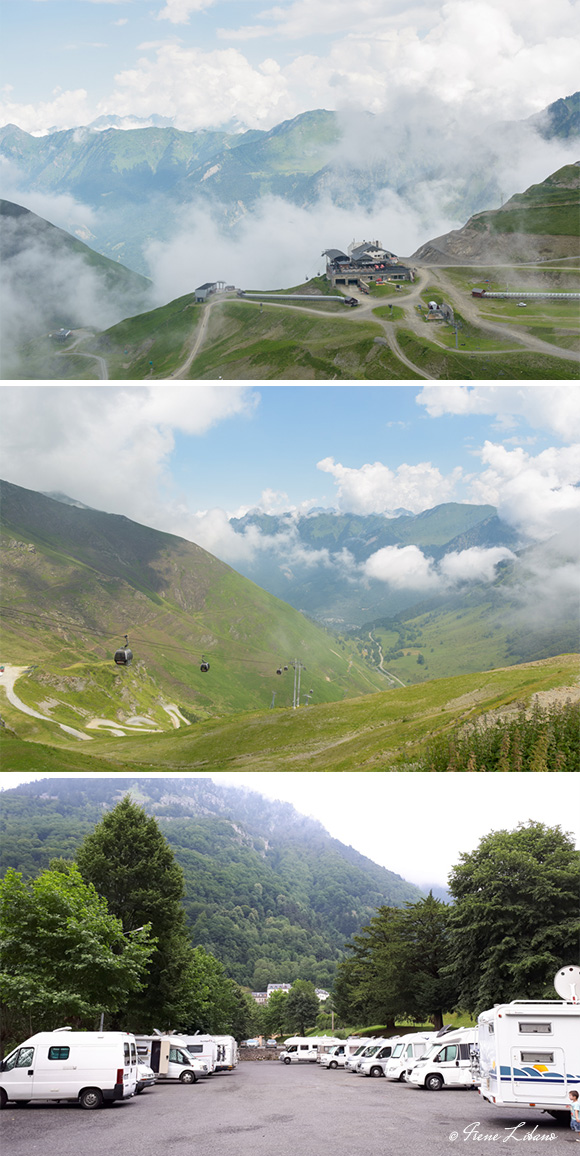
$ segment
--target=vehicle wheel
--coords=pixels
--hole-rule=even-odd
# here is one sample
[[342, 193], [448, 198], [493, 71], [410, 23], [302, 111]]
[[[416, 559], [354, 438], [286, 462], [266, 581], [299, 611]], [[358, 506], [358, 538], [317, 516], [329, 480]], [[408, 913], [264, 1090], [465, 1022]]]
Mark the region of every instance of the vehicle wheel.
[[87, 1088], [82, 1091], [79, 1096], [79, 1102], [82, 1108], [89, 1110], [95, 1109], [103, 1105], [103, 1097], [101, 1091], [96, 1088]]
[[333, 1061], [329, 1063], [328, 1067], [331, 1069], [337, 1069], [338, 1065], [339, 1064], [335, 1061]]
[[380, 1077], [384, 1075], [382, 1068], [378, 1066], [375, 1066], [370, 1069], [370, 1073], [369, 1073], [371, 1077]]
[[197, 1078], [196, 1074], [192, 1071], [185, 1071], [179, 1076], [179, 1081], [183, 1084], [193, 1084], [197, 1082]]
[[137, 1088], [135, 1093], [136, 1095], [140, 1095], [143, 1091], [145, 1089], [141, 1088]]
[[428, 1076], [425, 1081], [425, 1087], [429, 1090], [441, 1090], [444, 1082], [443, 1078], [440, 1074], [434, 1073]]
[[0, 1089], [0, 1109], [4, 1109], [6, 1105], [8, 1098], [6, 1093], [4, 1089]]
[[291, 1062], [291, 1061], [290, 1057], [286, 1057], [283, 1062], [284, 1062], [285, 1065], [289, 1065]]
[[407, 1072], [403, 1071], [399, 1074], [398, 1078], [398, 1082], [406, 1082], [406, 1073]]

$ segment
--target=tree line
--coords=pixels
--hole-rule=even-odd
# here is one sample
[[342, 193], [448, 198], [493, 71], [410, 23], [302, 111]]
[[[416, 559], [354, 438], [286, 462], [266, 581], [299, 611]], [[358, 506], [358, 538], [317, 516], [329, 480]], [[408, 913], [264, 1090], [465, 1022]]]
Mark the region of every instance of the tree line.
[[[0, 930], [3, 946], [0, 982], [1, 1040], [13, 1044], [36, 1031], [63, 1023], [90, 1030], [98, 1027], [102, 1016], [106, 1028], [149, 1031], [155, 1028], [232, 1034], [239, 1040], [253, 1034], [276, 1035], [297, 1031], [300, 1035], [315, 1024], [328, 1028], [328, 1005], [320, 1005], [312, 983], [302, 977], [294, 981], [290, 993], [274, 992], [263, 1008], [228, 975], [223, 963], [193, 940], [184, 905], [184, 875], [155, 819], [126, 797], [85, 836], [74, 860], [53, 859], [48, 868], [29, 881], [11, 867], [0, 884]], [[390, 1027], [404, 1019], [441, 1026], [446, 1013], [459, 1009], [473, 1014], [500, 1001], [551, 995], [551, 979], [560, 966], [578, 959], [580, 875], [580, 857], [569, 834], [530, 820], [511, 832], [499, 830], [483, 838], [475, 851], [463, 854], [450, 876], [450, 905], [430, 896], [402, 907], [382, 906], [350, 940], [339, 964], [330, 1006], [337, 1016], [336, 1026], [378, 1023]], [[264, 982], [281, 979], [270, 971]]]
[[474, 852], [462, 854], [449, 879], [450, 905], [430, 896], [401, 908], [383, 906], [347, 947], [350, 954], [338, 966], [334, 990], [334, 1007], [345, 1023], [378, 1023], [394, 1027], [396, 1020], [429, 1021], [440, 1028], [445, 1014], [459, 1009], [474, 1015], [497, 1003], [518, 999], [553, 998], [552, 980], [561, 965], [579, 960], [580, 914], [580, 856], [571, 837], [560, 829], [530, 821], [511, 832], [499, 830], [484, 837]]

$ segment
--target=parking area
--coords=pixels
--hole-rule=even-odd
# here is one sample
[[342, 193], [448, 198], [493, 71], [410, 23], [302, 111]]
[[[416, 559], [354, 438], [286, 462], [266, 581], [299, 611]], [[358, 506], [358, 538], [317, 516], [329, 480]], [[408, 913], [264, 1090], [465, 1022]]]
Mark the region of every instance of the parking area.
[[278, 1062], [242, 1063], [234, 1072], [217, 1074], [192, 1086], [162, 1083], [130, 1100], [94, 1111], [84, 1111], [74, 1104], [50, 1104], [8, 1105], [1, 1118], [4, 1151], [11, 1156], [104, 1156], [246, 1156], [308, 1156], [323, 1151], [335, 1156], [368, 1156], [371, 1148], [382, 1156], [446, 1156], [475, 1147], [484, 1153], [527, 1151], [532, 1144], [542, 1152], [561, 1153], [575, 1139], [570, 1130], [535, 1110], [493, 1109], [473, 1090], [449, 1090], [432, 1093], [404, 1084], [350, 1075], [342, 1070], [325, 1070], [314, 1064], [286, 1066]]

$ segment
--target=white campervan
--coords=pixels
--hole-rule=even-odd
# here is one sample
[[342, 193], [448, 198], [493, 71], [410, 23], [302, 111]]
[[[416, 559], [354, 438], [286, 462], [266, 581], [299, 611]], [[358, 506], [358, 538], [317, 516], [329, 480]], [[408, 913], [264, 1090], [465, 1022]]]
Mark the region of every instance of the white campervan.
[[215, 1071], [231, 1071], [238, 1065], [239, 1059], [239, 1051], [238, 1044], [234, 1037], [230, 1035], [217, 1035], [212, 1037], [216, 1045], [217, 1051], [215, 1063]]
[[369, 1077], [379, 1077], [384, 1076], [386, 1067], [396, 1045], [399, 1041], [398, 1037], [388, 1038], [375, 1041], [374, 1045], [366, 1049], [365, 1053], [361, 1058], [357, 1068], [357, 1074]]
[[553, 983], [562, 1000], [516, 1000], [481, 1013], [478, 1020], [480, 1095], [490, 1103], [498, 1106], [533, 1107], [543, 1110], [557, 1118], [570, 1118], [568, 1094], [572, 1089], [580, 1092], [580, 967], [575, 965], [561, 969]]
[[422, 1033], [422, 1032], [407, 1034], [396, 1043], [385, 1069], [385, 1075], [388, 1079], [403, 1081], [407, 1078], [407, 1072], [418, 1058], [424, 1054], [436, 1034], [435, 1032]]
[[343, 1043], [331, 1046], [328, 1050], [319, 1055], [318, 1060], [321, 1067], [333, 1070], [340, 1067], [344, 1067], [346, 1059], [346, 1043]]
[[328, 1048], [335, 1045], [340, 1045], [343, 1041], [336, 1038], [326, 1036], [320, 1037], [295, 1037], [290, 1037], [285, 1041], [283, 1049], [277, 1058], [286, 1064], [304, 1062], [316, 1062], [319, 1056]]
[[353, 1073], [366, 1050], [373, 1042], [372, 1038], [360, 1038], [358, 1041], [358, 1046], [353, 1047], [351, 1054], [347, 1058], [345, 1062], [345, 1070]]
[[7, 1101], [26, 1103], [32, 1100], [78, 1101], [84, 1109], [94, 1109], [108, 1102], [129, 1098], [135, 1094], [137, 1081], [137, 1054], [135, 1036], [125, 1032], [83, 1032], [64, 1027], [50, 1032], [42, 1032], [32, 1036], [9, 1054], [0, 1066], [0, 1107], [4, 1108]]
[[209, 1076], [216, 1070], [218, 1051], [218, 1046], [214, 1037], [207, 1034], [196, 1033], [194, 1036], [183, 1033], [174, 1033], [177, 1039], [178, 1035], [181, 1045], [185, 1044], [188, 1052], [199, 1074], [203, 1076]]
[[164, 1035], [156, 1034], [152, 1036], [136, 1035], [137, 1053], [140, 1061], [150, 1066], [159, 1081], [170, 1080], [177, 1080], [183, 1084], [191, 1084], [196, 1083], [199, 1076], [207, 1075], [207, 1067], [204, 1071], [198, 1066], [187, 1050], [187, 1046], [183, 1038], [173, 1035]]
[[478, 1032], [476, 1028], [465, 1028], [448, 1031], [433, 1040], [423, 1056], [417, 1059], [407, 1074], [407, 1081], [430, 1090], [439, 1090], [445, 1086], [470, 1088], [475, 1086], [477, 1082], [476, 1070], [473, 1061], [473, 1051], [477, 1042]]

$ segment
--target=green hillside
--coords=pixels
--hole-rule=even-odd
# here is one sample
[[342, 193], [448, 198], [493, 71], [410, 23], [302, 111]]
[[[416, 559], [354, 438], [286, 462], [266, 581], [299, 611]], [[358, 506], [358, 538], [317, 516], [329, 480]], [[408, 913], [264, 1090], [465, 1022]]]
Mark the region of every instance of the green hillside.
[[[569, 654], [525, 664], [429, 681], [355, 699], [287, 710], [252, 711], [202, 722], [167, 733], [138, 735], [125, 728], [124, 740], [97, 730], [90, 744], [67, 741], [65, 750], [54, 726], [38, 723], [32, 735], [27, 718], [2, 702], [2, 713], [13, 732], [0, 729], [3, 770], [23, 772], [32, 769], [47, 775], [72, 771], [137, 774], [142, 770], [189, 771], [247, 770], [258, 771], [414, 771], [429, 743], [479, 719], [495, 717], [495, 712], [517, 712], [522, 704], [529, 706], [535, 694], [543, 707], [578, 700], [579, 655]], [[29, 692], [29, 676], [16, 684], [23, 701]], [[35, 743], [22, 741], [31, 736]]]
[[107, 779], [47, 779], [2, 792], [2, 873], [10, 866], [32, 877], [47, 866], [52, 857], [74, 858], [75, 849], [103, 814], [127, 794], [157, 820], [185, 874], [186, 896], [184, 903], [193, 940], [223, 961], [231, 977], [257, 990], [264, 990], [269, 982], [290, 982], [299, 977], [329, 987], [345, 942], [384, 904], [398, 906], [421, 898], [421, 890], [331, 837], [317, 821], [300, 816], [289, 803], [271, 802], [248, 790], [221, 787], [207, 779], [130, 778]]
[[498, 211], [475, 215], [470, 222], [473, 229], [488, 229], [493, 233], [511, 233], [564, 235], [578, 237], [580, 233], [580, 169], [576, 164], [563, 167], [539, 184], [530, 186], [524, 193], [515, 195]]
[[[293, 705], [293, 668], [280, 678], [275, 669], [296, 659], [304, 666], [302, 694], [312, 690], [317, 702], [332, 701], [382, 688], [382, 677], [359, 657], [353, 644], [339, 646], [331, 635], [194, 544], [113, 515], [67, 505], [22, 488], [2, 482], [3, 661], [30, 670], [17, 684], [17, 695], [44, 719], [26, 716], [8, 703], [4, 717], [12, 724], [17, 717], [19, 732], [38, 740], [70, 742], [58, 724], [85, 728], [93, 718], [108, 720], [111, 728], [137, 716], [135, 726], [165, 728], [221, 713], [268, 707], [275, 692], [277, 706]], [[117, 667], [112, 656], [128, 632], [135, 657], [130, 667]], [[210, 673], [199, 671], [203, 655], [210, 661]], [[183, 718], [166, 711], [176, 706]]]

